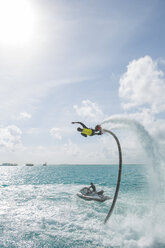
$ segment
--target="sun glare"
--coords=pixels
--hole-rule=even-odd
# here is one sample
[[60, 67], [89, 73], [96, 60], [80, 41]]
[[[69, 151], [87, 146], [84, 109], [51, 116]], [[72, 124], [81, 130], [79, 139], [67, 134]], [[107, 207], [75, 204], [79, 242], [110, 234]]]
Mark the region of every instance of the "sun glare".
[[0, 43], [7, 44], [7, 45], [11, 44], [13, 45], [18, 44], [22, 44], [30, 42], [32, 38], [34, 27], [34, 15], [32, 7], [30, 4], [28, 0], [0, 0]]

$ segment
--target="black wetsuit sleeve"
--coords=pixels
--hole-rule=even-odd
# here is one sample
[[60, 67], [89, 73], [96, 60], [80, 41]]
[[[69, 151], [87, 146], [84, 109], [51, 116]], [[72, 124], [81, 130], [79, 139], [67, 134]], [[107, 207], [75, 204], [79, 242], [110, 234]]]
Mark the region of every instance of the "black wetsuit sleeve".
[[94, 135], [102, 135], [102, 132], [101, 131], [97, 132], [95, 131]]
[[102, 135], [102, 132], [98, 132], [100, 133], [95, 133], [98, 135]]
[[82, 133], [81, 134], [82, 136], [87, 137], [87, 135]]
[[76, 124], [75, 123], [82, 125], [83, 128], [88, 128], [81, 122], [72, 122], [72, 124]]

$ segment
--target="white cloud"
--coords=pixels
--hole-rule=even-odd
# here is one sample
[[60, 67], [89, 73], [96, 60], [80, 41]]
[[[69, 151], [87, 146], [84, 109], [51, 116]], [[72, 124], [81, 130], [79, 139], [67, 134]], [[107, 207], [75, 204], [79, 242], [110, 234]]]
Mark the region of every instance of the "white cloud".
[[152, 133], [152, 134], [159, 143], [164, 143], [165, 145], [165, 121], [162, 119], [157, 119], [159, 120], [154, 120], [153, 124], [151, 121], [150, 125], [150, 129]]
[[136, 120], [142, 124], [156, 140], [160, 143], [165, 143], [165, 134], [164, 136], [165, 129], [164, 120], [158, 119], [156, 114], [165, 110], [165, 79], [164, 72], [158, 69], [159, 63], [164, 64], [164, 60], [160, 59], [154, 62], [151, 57], [147, 56], [134, 60], [127, 65], [127, 70], [120, 79], [120, 83], [119, 94], [123, 101], [123, 105], [124, 109], [132, 109], [135, 111], [126, 117]]
[[76, 144], [72, 143], [71, 139], [70, 141], [69, 139], [68, 143], [65, 144], [63, 150], [64, 148], [64, 153], [74, 157], [76, 157], [81, 154], [80, 147]]
[[50, 130], [50, 134], [57, 139], [60, 140], [62, 139], [61, 130], [60, 128], [53, 128]]
[[40, 128], [29, 128], [26, 132], [28, 133], [26, 134], [30, 134], [34, 135], [42, 133], [42, 129]]
[[0, 128], [0, 148], [4, 150], [14, 151], [18, 149], [23, 147], [22, 143], [21, 138], [22, 131], [17, 127], [13, 125], [2, 128]]
[[105, 119], [105, 116], [98, 104], [93, 102], [89, 100], [83, 100], [80, 107], [78, 105], [74, 105], [73, 107], [76, 111], [76, 112], [81, 118], [85, 118], [89, 121], [94, 122], [100, 122], [104, 117]]
[[18, 119], [27, 120], [25, 119], [30, 119], [31, 117], [31, 115], [29, 113], [25, 112], [21, 112], [19, 115]]
[[150, 108], [153, 113], [157, 113], [161, 112], [165, 110], [165, 81], [164, 72], [158, 69], [158, 63], [152, 60], [148, 55], [137, 60], [132, 60], [127, 67], [127, 70], [120, 79], [120, 83], [119, 94], [123, 101], [123, 109], [130, 109], [136, 107], [143, 107]]

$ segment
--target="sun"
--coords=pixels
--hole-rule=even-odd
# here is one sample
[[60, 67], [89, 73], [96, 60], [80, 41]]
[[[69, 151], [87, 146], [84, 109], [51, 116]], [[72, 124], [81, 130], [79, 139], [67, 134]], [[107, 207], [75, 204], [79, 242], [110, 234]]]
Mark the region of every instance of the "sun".
[[29, 0], [0, 0], [0, 43], [7, 44], [7, 45], [12, 44], [12, 45], [19, 44], [23, 44], [29, 42], [32, 38], [34, 27], [34, 15], [32, 7]]

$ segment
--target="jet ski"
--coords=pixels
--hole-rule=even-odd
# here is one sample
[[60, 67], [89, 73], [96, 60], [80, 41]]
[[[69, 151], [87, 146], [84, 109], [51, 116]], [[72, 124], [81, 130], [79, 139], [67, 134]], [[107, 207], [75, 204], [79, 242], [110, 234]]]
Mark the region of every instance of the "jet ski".
[[101, 202], [103, 202], [112, 198], [109, 197], [107, 196], [104, 196], [104, 191], [102, 190], [98, 192], [96, 191], [91, 191], [89, 188], [85, 187], [81, 189], [77, 194], [77, 196], [86, 200], [93, 200]]

